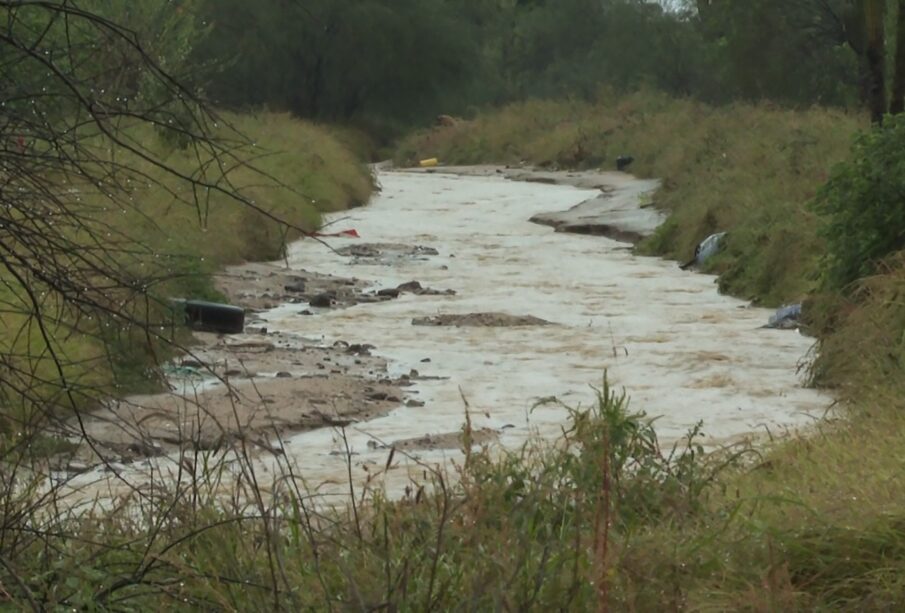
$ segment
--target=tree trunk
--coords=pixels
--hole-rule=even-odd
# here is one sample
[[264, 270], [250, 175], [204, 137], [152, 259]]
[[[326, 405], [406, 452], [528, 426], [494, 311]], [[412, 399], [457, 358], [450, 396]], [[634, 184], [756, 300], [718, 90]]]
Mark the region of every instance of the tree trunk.
[[895, 70], [892, 89], [892, 95], [890, 109], [890, 114], [898, 114], [905, 111], [905, 0], [898, 0], [898, 9], [897, 22]]
[[866, 57], [869, 76], [869, 101], [872, 123], [881, 124], [887, 109], [885, 74], [885, 34], [884, 30], [885, 0], [863, 0], [864, 12], [867, 36]]

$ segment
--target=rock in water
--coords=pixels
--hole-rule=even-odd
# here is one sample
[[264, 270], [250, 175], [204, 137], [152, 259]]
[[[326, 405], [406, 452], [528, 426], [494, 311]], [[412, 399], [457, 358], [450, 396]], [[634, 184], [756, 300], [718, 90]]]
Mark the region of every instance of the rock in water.
[[416, 281], [412, 281], [410, 282], [401, 284], [395, 289], [399, 292], [417, 292], [422, 290], [423, 288], [420, 282]]
[[333, 292], [326, 292], [312, 297], [309, 302], [310, 307], [323, 308], [333, 308], [336, 304], [336, 294]]

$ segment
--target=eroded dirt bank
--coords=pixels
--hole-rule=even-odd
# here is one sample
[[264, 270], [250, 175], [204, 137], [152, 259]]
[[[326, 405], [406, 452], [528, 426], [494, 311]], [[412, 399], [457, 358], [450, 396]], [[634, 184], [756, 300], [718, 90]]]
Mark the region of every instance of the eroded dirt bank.
[[[712, 277], [679, 271], [675, 263], [634, 256], [625, 243], [598, 236], [565, 235], [530, 221], [540, 215], [576, 209], [609, 193], [625, 196], [617, 209], [644, 211], [643, 198], [656, 184], [603, 174], [594, 178], [593, 189], [503, 179], [495, 170], [477, 169], [479, 176], [382, 172], [383, 192], [366, 208], [352, 212], [341, 226], [356, 229], [361, 238], [334, 239], [334, 252], [310, 240], [295, 244], [288, 257], [289, 271], [282, 265], [252, 265], [227, 271], [222, 282], [227, 295], [257, 311], [246, 335], [227, 339], [209, 338], [198, 352], [204, 367], [219, 364], [248, 398], [244, 404], [208, 378], [176, 391], [167, 408], [143, 398], [143, 409], [122, 409], [98, 422], [114, 445], [109, 425], [139, 424], [166, 434], [171, 422], [198, 423], [195, 440], [201, 447], [222, 450], [231, 426], [256, 445], [261, 474], [274, 474], [277, 462], [292, 462], [301, 477], [323, 494], [347, 492], [347, 461], [357, 484], [385, 482], [391, 492], [399, 492], [428, 465], [442, 465], [462, 457], [456, 445], [467, 407], [479, 442], [514, 448], [535, 437], [556, 438], [568, 416], [564, 407], [537, 402], [553, 396], [572, 406], [590, 404], [604, 375], [630, 392], [635, 407], [659, 418], [659, 432], [666, 440], [678, 438], [700, 420], [711, 444], [741, 436], [800, 427], [823, 413], [831, 399], [801, 386], [797, 368], [812, 342], [793, 331], [760, 330], [769, 313], [718, 294]], [[137, 481], [175, 464], [175, 452], [185, 453], [186, 441], [158, 436], [163, 445], [156, 455], [116, 467], [122, 477]], [[189, 407], [198, 393], [217, 417], [200, 423]], [[72, 482], [77, 486], [109, 480], [101, 468], [89, 469]], [[651, 223], [646, 213], [635, 216], [640, 233]], [[388, 473], [382, 476], [392, 447], [399, 449]]]
[[298, 305], [299, 316], [315, 317], [328, 310], [393, 299], [388, 295], [366, 290], [368, 284], [356, 279], [296, 271], [274, 264], [250, 264], [232, 267], [218, 276], [216, 285], [232, 303], [245, 307], [249, 316], [245, 334], [225, 336], [198, 332], [188, 354], [165, 366], [170, 392], [114, 400], [95, 413], [71, 420], [67, 428], [74, 440], [90, 437], [92, 445], [82, 443], [75, 454], [58, 458], [59, 469], [82, 472], [96, 465], [118, 469], [131, 462], [177, 454], [225, 450], [241, 442], [255, 453], [283, 454], [280, 439], [305, 431], [339, 426], [383, 416], [402, 403], [418, 401], [405, 398], [412, 383], [410, 375], [389, 378], [386, 359], [372, 354], [373, 344], [351, 344], [338, 339], [327, 346], [318, 340], [269, 329], [257, 315], [277, 305]]

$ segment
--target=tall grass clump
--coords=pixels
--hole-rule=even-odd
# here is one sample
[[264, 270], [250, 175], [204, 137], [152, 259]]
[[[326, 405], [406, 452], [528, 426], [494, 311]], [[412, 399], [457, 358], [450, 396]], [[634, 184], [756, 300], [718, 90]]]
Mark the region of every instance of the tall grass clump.
[[[905, 419], [886, 420], [874, 430], [861, 420], [852, 428], [823, 424], [812, 437], [781, 445], [767, 455], [744, 444], [708, 455], [698, 444], [699, 425], [675, 445], [661, 445], [651, 418], [630, 411], [626, 397], [604, 384], [593, 408], [568, 410], [571, 420], [556, 443], [531, 443], [514, 452], [473, 447], [468, 417], [462, 431], [464, 459], [455, 471], [442, 471], [425, 464], [400, 499], [389, 498], [380, 487], [382, 474], [396, 470], [401, 451], [391, 449], [364, 489], [345, 501], [325, 500], [305, 478], [304, 468], [282, 459], [268, 472], [241, 446], [225, 452], [183, 452], [171, 460], [173, 474], [90, 503], [90, 486], [47, 481], [41, 463], [24, 448], [4, 455], [11, 470], [0, 473], [0, 502], [7, 511], [0, 532], [2, 596], [9, 605], [38, 609], [138, 610], [167, 608], [177, 610], [523, 610], [890, 610], [902, 604], [905, 552], [901, 508], [905, 495], [883, 454], [894, 453], [905, 427]], [[873, 444], [878, 453], [863, 458], [865, 444]]]
[[[198, 459], [185, 452], [177, 478], [136, 489], [126, 497], [81, 510], [71, 502], [79, 497], [65, 484], [47, 490], [41, 477], [29, 476], [32, 465], [20, 468], [18, 487], [5, 480], [0, 495], [8, 512], [0, 533], [1, 576], [8, 601], [38, 608], [116, 609], [213, 608], [224, 610], [448, 610], [452, 609], [589, 610], [608, 605], [640, 609], [680, 606], [688, 590], [695, 526], [705, 509], [720, 466], [701, 455], [693, 431], [681, 445], [663, 451], [648, 417], [628, 412], [627, 398], [604, 385], [595, 408], [571, 411], [571, 425], [555, 447], [532, 444], [517, 452], [504, 453], [472, 448], [468, 424], [463, 428], [464, 463], [454, 475], [425, 467], [426, 478], [413, 483], [407, 495], [395, 502], [373, 489], [350, 508], [333, 508], [304, 486], [304, 472], [285, 463], [276, 476], [255, 472], [255, 462], [241, 451]], [[650, 536], [669, 526], [679, 538], [662, 543]], [[389, 452], [386, 469], [393, 469], [395, 451]]]
[[873, 274], [846, 285], [844, 293], [825, 291], [816, 294], [810, 301], [812, 326], [820, 335], [820, 350], [811, 370], [814, 382], [834, 389], [836, 393], [873, 414], [881, 407], [905, 408], [902, 399], [905, 358], [905, 304], [902, 299], [905, 288], [905, 253], [899, 251], [872, 264]]
[[[298, 229], [313, 230], [319, 225], [321, 213], [341, 210], [365, 204], [373, 188], [371, 175], [362, 159], [338, 140], [329, 129], [298, 120], [284, 114], [263, 113], [254, 115], [222, 115], [222, 128], [213, 136], [229, 140], [232, 133], [247, 135], [248, 142], [235, 142], [234, 154], [239, 160], [226, 171], [223, 180], [249, 200], [255, 207], [238, 207], [218, 192], [199, 194], [200, 207], [174, 207], [174, 199], [186, 196], [187, 187], [173, 180], [155, 189], [137, 189], [133, 197], [141, 203], [135, 216], [108, 209], [99, 221], [115, 224], [124, 232], [131, 231], [162, 253], [186, 256], [203, 263], [202, 268], [209, 271], [236, 262], [279, 258], [286, 241], [299, 237]], [[159, 156], [188, 175], [205, 172], [212, 160], [199, 160], [189, 151], [160, 140], [149, 128], [137, 125], [130, 138], [153, 143]], [[138, 160], [128, 160], [151, 175], [154, 169]]]

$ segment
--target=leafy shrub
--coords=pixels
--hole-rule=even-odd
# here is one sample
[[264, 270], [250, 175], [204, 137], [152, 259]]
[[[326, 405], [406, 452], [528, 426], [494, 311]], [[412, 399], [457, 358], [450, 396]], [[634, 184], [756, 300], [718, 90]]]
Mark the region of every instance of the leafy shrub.
[[813, 205], [814, 209], [826, 217], [820, 232], [826, 240], [827, 251], [822, 264], [823, 281], [828, 289], [840, 289], [858, 279], [873, 273], [879, 260], [894, 252], [905, 248], [905, 118], [891, 117], [884, 126], [862, 133], [856, 140], [849, 160], [836, 167], [829, 181], [818, 193]]

